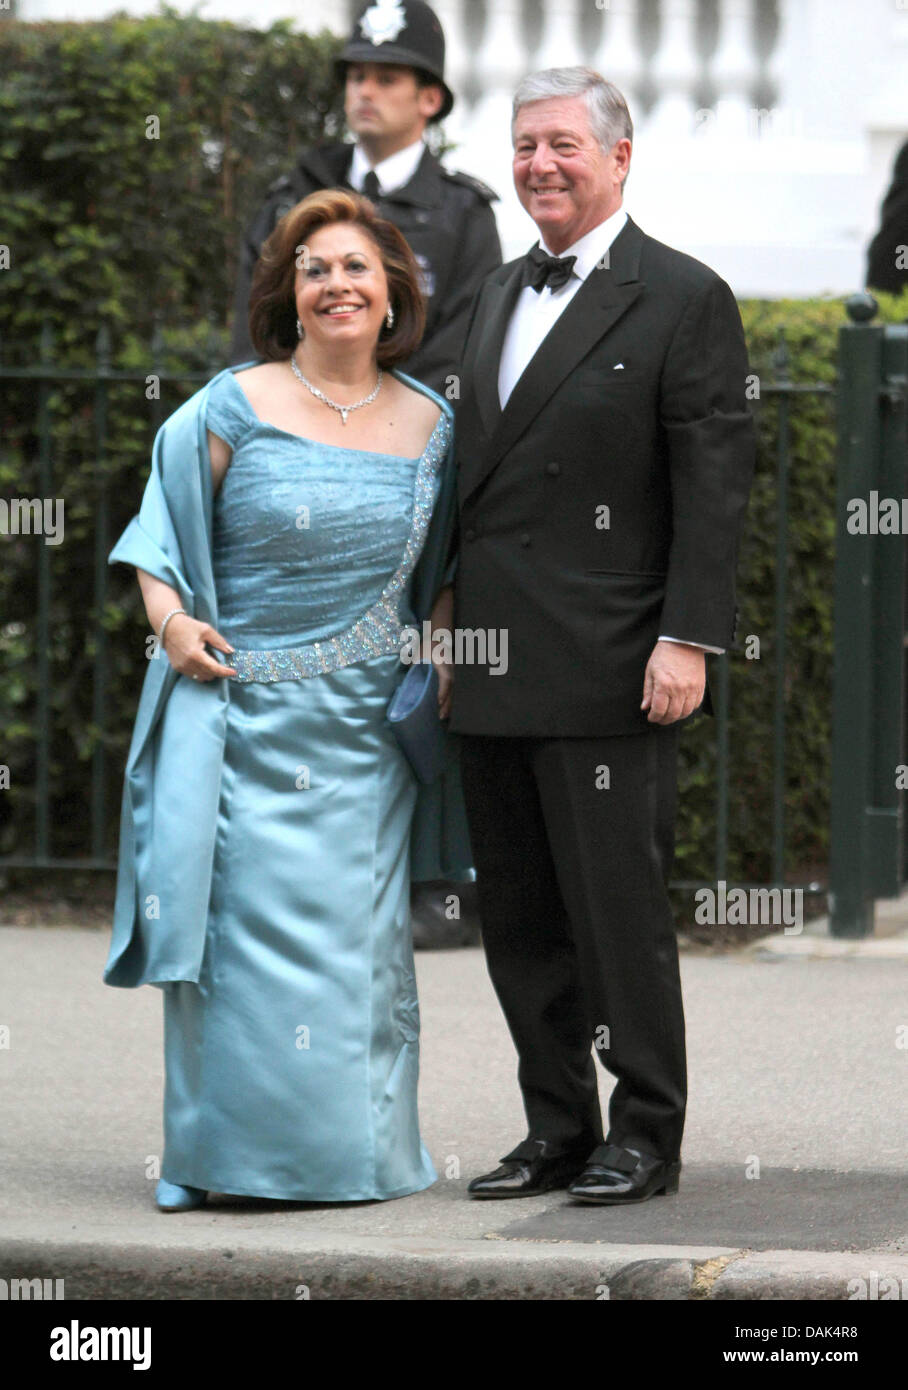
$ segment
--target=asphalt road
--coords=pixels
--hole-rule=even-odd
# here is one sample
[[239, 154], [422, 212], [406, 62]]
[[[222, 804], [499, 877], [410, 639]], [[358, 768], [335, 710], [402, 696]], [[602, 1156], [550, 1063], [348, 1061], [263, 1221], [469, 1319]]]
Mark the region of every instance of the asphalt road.
[[[324, 1297], [390, 1297], [392, 1285], [420, 1297], [592, 1297], [596, 1278], [623, 1279], [632, 1297], [843, 1297], [846, 1280], [886, 1269], [908, 1277], [908, 1194], [904, 1180], [908, 1135], [908, 1046], [908, 966], [903, 960], [683, 954], [682, 964], [689, 1053], [690, 1097], [680, 1194], [624, 1209], [579, 1207], [560, 1192], [517, 1202], [475, 1202], [465, 1195], [468, 1179], [489, 1168], [525, 1134], [513, 1049], [478, 949], [416, 955], [422, 1018], [421, 1132], [441, 1178], [426, 1192], [382, 1203], [304, 1204], [213, 1196], [199, 1212], [165, 1215], [155, 1209], [148, 1161], [161, 1154], [162, 1041], [160, 991], [111, 989], [101, 982], [108, 933], [94, 930], [0, 927], [0, 1023], [9, 1025], [8, 1047], [0, 1047], [2, 1206], [0, 1210], [0, 1276], [67, 1273], [67, 1296], [203, 1297], [280, 1297], [305, 1267]], [[749, 1291], [748, 1278], [764, 1280], [763, 1293]], [[604, 1106], [612, 1079], [600, 1072]]]

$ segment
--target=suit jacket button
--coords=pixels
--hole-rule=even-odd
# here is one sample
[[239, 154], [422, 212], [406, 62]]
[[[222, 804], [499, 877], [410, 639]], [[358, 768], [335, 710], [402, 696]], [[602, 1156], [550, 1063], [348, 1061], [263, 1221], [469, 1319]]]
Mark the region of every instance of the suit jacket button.
[[521, 545], [525, 547], [531, 545], [531, 537], [529, 533], [522, 533], [520, 537], [520, 541]]
[[473, 541], [476, 536], [476, 531], [472, 528], [468, 528], [464, 534], [465, 540], [469, 541]]
[[560, 466], [558, 462], [553, 461], [546, 464], [546, 473], [552, 476], [556, 476], [560, 474]]

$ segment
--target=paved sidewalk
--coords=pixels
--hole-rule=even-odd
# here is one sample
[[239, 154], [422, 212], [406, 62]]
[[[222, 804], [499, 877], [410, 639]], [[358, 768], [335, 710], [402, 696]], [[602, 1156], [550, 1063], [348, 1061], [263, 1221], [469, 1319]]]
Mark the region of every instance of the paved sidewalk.
[[118, 991], [101, 984], [108, 934], [91, 930], [0, 928], [0, 1024], [10, 1025], [9, 1047], [0, 1047], [2, 1206], [0, 1210], [0, 1278], [64, 1278], [66, 1298], [310, 1298], [587, 1299], [847, 1299], [857, 1294], [908, 1297], [908, 1192], [906, 1186], [908, 1053], [898, 1031], [908, 1025], [908, 972], [905, 960], [858, 953], [827, 959], [755, 949], [738, 954], [682, 956], [689, 1047], [690, 1099], [680, 1194], [625, 1209], [583, 1207], [557, 1192], [518, 1202], [475, 1202], [465, 1196], [468, 1179], [493, 1165], [525, 1132], [514, 1054], [478, 949], [416, 955], [422, 1017], [421, 1111], [423, 1135], [440, 1177], [425, 1193], [384, 1203], [302, 1204], [217, 1196], [197, 1212], [165, 1215], [155, 1210], [147, 1165], [161, 1154], [161, 998], [158, 990]]

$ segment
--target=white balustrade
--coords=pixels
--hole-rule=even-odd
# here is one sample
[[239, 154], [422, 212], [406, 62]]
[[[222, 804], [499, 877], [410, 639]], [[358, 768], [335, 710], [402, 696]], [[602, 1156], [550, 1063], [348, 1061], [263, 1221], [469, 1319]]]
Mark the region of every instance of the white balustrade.
[[543, 34], [537, 52], [532, 55], [533, 68], [537, 71], [555, 67], [587, 65], [580, 41], [578, 7], [586, 3], [593, 3], [593, 0], [548, 0], [545, 5]]
[[517, 83], [527, 70], [527, 56], [523, 41], [522, 18], [522, 6], [519, 0], [487, 0], [485, 30], [482, 43], [474, 65], [474, 74], [481, 94], [477, 103], [480, 107], [505, 95], [509, 103]]
[[753, 42], [753, 0], [719, 0], [719, 43], [710, 66], [710, 73], [718, 93], [715, 127], [719, 135], [733, 139], [745, 136], [752, 131], [752, 87], [757, 68]]
[[467, 17], [469, 0], [446, 0], [445, 4], [438, 4], [437, 11], [444, 30], [446, 43], [445, 58], [445, 75], [447, 84], [455, 95], [455, 109], [459, 118], [465, 103], [463, 95], [473, 66], [474, 56], [469, 39]]
[[458, 147], [448, 163], [481, 178], [494, 188], [502, 200], [496, 207], [499, 226], [506, 248], [517, 240], [523, 245], [531, 243], [525, 229], [526, 219], [514, 194], [511, 170], [512, 150], [510, 131], [513, 94], [520, 79], [529, 69], [528, 55], [523, 42], [522, 7], [520, 0], [487, 0], [485, 32], [471, 74], [480, 96], [471, 109], [455, 110]]
[[796, 61], [796, 49], [794, 27], [794, 6], [782, 3], [779, 7], [779, 25], [774, 45], [766, 60], [763, 72], [765, 82], [773, 93], [770, 121], [761, 120], [759, 133], [792, 135], [803, 133], [803, 114], [797, 104], [792, 102], [793, 88], [791, 80]]
[[605, 6], [602, 38], [589, 64], [620, 89], [630, 104], [633, 92], [641, 77], [643, 66], [636, 30], [639, 5], [637, 0], [612, 0]]
[[698, 74], [698, 60], [696, 48], [696, 26], [697, 8], [694, 0], [664, 0], [661, 10], [661, 38], [650, 72], [658, 93], [657, 100], [647, 123], [647, 132], [671, 139], [688, 136], [692, 132], [694, 104], [693, 94]]

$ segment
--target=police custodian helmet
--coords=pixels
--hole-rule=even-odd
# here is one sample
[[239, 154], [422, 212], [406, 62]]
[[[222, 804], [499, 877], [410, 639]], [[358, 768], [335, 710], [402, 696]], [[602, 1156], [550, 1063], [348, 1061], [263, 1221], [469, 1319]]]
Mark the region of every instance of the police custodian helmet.
[[338, 76], [343, 80], [346, 64], [352, 62], [383, 62], [416, 68], [436, 78], [443, 92], [443, 103], [435, 119], [440, 121], [451, 111], [454, 101], [454, 95], [444, 82], [445, 38], [439, 19], [424, 0], [376, 0], [358, 15], [351, 36], [335, 63]]

